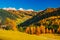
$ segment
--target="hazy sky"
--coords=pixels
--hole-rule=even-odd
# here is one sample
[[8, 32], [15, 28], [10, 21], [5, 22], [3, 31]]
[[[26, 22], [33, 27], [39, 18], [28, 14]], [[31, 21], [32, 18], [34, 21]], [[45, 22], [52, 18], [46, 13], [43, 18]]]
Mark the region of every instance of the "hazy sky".
[[20, 8], [29, 9], [39, 10], [43, 10], [49, 7], [55, 7], [53, 8], [60, 7], [60, 0], [0, 0], [0, 8], [9, 7], [15, 7], [16, 9]]

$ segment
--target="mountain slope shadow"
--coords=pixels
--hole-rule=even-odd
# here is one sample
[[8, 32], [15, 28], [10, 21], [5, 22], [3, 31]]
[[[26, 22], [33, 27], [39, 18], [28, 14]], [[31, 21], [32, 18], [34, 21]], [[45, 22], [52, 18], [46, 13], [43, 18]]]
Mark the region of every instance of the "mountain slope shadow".
[[[25, 22], [22, 23], [18, 25], [19, 27], [22, 26], [23, 27], [28, 26], [37, 22], [45, 18], [47, 18], [53, 16], [60, 16], [60, 9], [55, 11], [47, 13], [41, 15], [42, 12], [37, 14], [37, 15], [30, 19], [25, 21]], [[44, 12], [43, 11], [43, 13], [44, 13]]]
[[16, 18], [17, 18], [19, 17], [15, 15], [10, 12], [6, 11], [7, 10], [0, 9], [0, 19], [2, 24], [4, 24], [4, 23], [7, 17], [8, 18], [16, 20]]

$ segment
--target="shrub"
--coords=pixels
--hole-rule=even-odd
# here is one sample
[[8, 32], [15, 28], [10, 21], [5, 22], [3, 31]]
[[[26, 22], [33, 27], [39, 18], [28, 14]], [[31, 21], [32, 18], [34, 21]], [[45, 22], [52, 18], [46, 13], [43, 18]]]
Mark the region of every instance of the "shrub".
[[10, 27], [12, 26], [8, 26], [4, 29], [9, 30], [13, 29]]
[[18, 29], [21, 33], [22, 32], [24, 31], [23, 28], [23, 27], [21, 27]]

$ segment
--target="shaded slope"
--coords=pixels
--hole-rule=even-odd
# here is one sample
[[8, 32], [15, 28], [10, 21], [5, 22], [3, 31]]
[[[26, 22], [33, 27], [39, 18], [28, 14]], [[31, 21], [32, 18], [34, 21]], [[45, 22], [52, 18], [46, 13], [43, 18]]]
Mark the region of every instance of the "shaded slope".
[[[17, 26], [23, 26], [21, 27], [25, 26], [28, 26], [41, 20], [45, 18], [47, 18], [53, 16], [60, 16], [60, 8], [57, 8], [58, 10], [50, 12], [45, 12], [46, 10], [37, 14], [37, 15], [30, 19], [25, 21], [26, 22], [22, 23], [19, 25]], [[43, 14], [42, 15], [42, 13], [43, 13]]]
[[7, 17], [11, 19], [14, 19], [19, 18], [15, 15], [14, 15], [11, 13], [5, 10], [1, 9], [0, 10], [0, 17], [2, 21], [2, 24], [4, 22]]

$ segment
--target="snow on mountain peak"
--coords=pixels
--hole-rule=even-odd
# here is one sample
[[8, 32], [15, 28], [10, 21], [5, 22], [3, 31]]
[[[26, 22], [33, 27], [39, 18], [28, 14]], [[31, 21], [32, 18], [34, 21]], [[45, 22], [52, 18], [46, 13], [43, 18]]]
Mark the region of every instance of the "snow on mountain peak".
[[26, 11], [35, 11], [32, 9], [25, 9], [21, 8], [17, 9], [12, 7], [7, 7], [9, 8], [3, 8], [1, 9], [8, 10], [15, 10]]
[[26, 9], [20, 8], [17, 10], [26, 11], [24, 10]]
[[2, 8], [5, 10], [16, 10], [16, 8], [9, 7], [7, 8]]

